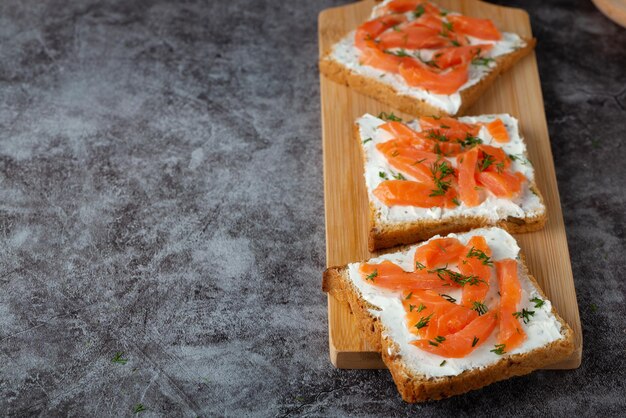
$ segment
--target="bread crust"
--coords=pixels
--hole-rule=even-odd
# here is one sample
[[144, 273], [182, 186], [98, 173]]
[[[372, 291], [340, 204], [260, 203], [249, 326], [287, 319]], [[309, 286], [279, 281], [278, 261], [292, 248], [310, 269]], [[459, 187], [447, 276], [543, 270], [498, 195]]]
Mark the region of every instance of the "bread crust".
[[[399, 245], [411, 244], [428, 239], [436, 235], [445, 235], [455, 232], [463, 232], [482, 227], [497, 226], [513, 234], [531, 232], [542, 229], [547, 221], [547, 211], [537, 215], [523, 218], [515, 218], [511, 217], [494, 222], [485, 217], [471, 216], [459, 216], [448, 219], [427, 219], [395, 223], [384, 222], [380, 217], [379, 213], [371, 200], [368, 192], [369, 216], [369, 223], [368, 246], [369, 251], [374, 251]], [[366, 163], [365, 153], [363, 149], [358, 125], [355, 123], [353, 127], [354, 137], [357, 142], [364, 168]], [[545, 207], [544, 199], [534, 180], [529, 186], [530, 190], [540, 199], [541, 204]]]
[[523, 38], [526, 43], [524, 47], [505, 55], [495, 58], [496, 66], [483, 78], [477, 83], [461, 92], [461, 104], [456, 113], [449, 113], [442, 109], [431, 105], [421, 99], [400, 94], [391, 86], [377, 79], [359, 74], [331, 58], [331, 49], [325, 53], [319, 62], [319, 68], [321, 73], [335, 82], [346, 85], [363, 94], [403, 112], [418, 116], [422, 115], [445, 116], [462, 115], [483, 93], [495, 80], [499, 75], [509, 69], [518, 61], [532, 51], [536, 44], [536, 38]]
[[[379, 309], [361, 298], [359, 290], [351, 283], [346, 266], [328, 268], [323, 274], [323, 291], [348, 302], [353, 313], [365, 338], [376, 350], [380, 350], [384, 364], [388, 367], [399, 392], [404, 401], [411, 403], [442, 399], [477, 389], [498, 381], [527, 374], [563, 360], [570, 356], [574, 350], [574, 333], [567, 323], [559, 316], [553, 305], [552, 313], [561, 325], [562, 338], [547, 345], [522, 354], [507, 355], [497, 362], [479, 369], [467, 370], [456, 376], [432, 377], [417, 374], [408, 368], [403, 359], [395, 342], [385, 336], [384, 327], [369, 311]], [[524, 257], [519, 257], [523, 272], [544, 299], [548, 299], [536, 280], [529, 272]]]

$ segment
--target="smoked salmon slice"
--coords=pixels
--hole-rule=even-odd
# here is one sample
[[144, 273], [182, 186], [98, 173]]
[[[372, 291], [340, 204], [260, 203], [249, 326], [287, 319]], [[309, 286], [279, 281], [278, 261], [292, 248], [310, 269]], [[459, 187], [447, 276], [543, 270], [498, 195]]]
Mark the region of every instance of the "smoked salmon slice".
[[427, 184], [433, 189], [434, 183], [430, 167], [437, 161], [438, 157], [437, 155], [426, 151], [422, 151], [411, 147], [398, 147], [394, 139], [385, 143], [377, 144], [377, 149], [383, 153], [390, 165], [398, 170], [402, 173], [409, 175], [418, 181]]
[[[497, 337], [499, 344], [504, 344], [506, 353], [507, 352], [519, 346], [526, 338], [526, 334], [521, 325], [518, 318], [523, 314], [517, 312], [517, 307], [520, 301], [522, 292], [517, 273], [517, 262], [512, 259], [505, 259], [495, 263], [498, 281], [500, 289], [500, 306], [499, 331]], [[525, 311], [534, 313], [532, 311]]]
[[480, 196], [476, 188], [476, 184], [475, 175], [478, 156], [478, 149], [474, 148], [458, 156], [457, 157], [458, 174], [459, 196], [462, 202], [469, 207], [473, 207], [480, 204]]
[[451, 286], [457, 286], [459, 285], [450, 279], [441, 277], [435, 273], [427, 271], [422, 271], [418, 270], [413, 272], [404, 271], [401, 267], [389, 261], [386, 260], [381, 263], [377, 264], [364, 263], [359, 267], [359, 271], [363, 279], [371, 285], [386, 289], [395, 291], [409, 289], [413, 290], [424, 289], [432, 289], [443, 288]]
[[477, 317], [458, 332], [439, 338], [427, 340], [423, 339], [410, 342], [422, 350], [448, 358], [461, 358], [466, 356], [483, 344], [493, 331], [498, 321], [496, 313], [489, 313]]
[[438, 336], [445, 336], [459, 331], [478, 316], [476, 312], [454, 303], [432, 290], [416, 290], [403, 292], [403, 304], [406, 314], [406, 320], [412, 333], [423, 338], [434, 338]]
[[416, 265], [422, 265], [429, 269], [452, 263], [456, 263], [466, 247], [456, 238], [435, 238], [437, 239], [432, 239], [427, 243], [417, 248], [414, 257]]
[[447, 18], [452, 25], [453, 29], [455, 32], [485, 40], [499, 40], [502, 38], [500, 33], [491, 20], [470, 17], [459, 15], [448, 15]]
[[484, 300], [489, 290], [491, 274], [491, 268], [493, 264], [491, 260], [491, 250], [483, 236], [473, 236], [464, 249], [464, 255], [460, 258], [458, 266], [461, 273], [467, 277], [475, 278], [463, 286], [462, 301], [463, 305], [470, 308], [484, 309]]
[[412, 65], [408, 66], [403, 63], [399, 68], [399, 71], [409, 85], [422, 88], [436, 94], [451, 95], [458, 91], [460, 87], [464, 85], [468, 79], [468, 67], [469, 63], [462, 63], [443, 72], [435, 72], [431, 69], [421, 64]]
[[456, 119], [449, 117], [440, 117], [436, 118], [431, 116], [429, 117], [420, 117], [419, 120], [421, 129], [428, 132], [434, 132], [439, 135], [443, 135], [452, 140], [464, 140], [468, 135], [477, 136], [480, 130], [479, 125], [461, 122]]
[[393, 0], [387, 4], [386, 8], [390, 11], [396, 13], [405, 13], [410, 11], [414, 11], [419, 14], [440, 14], [440, 10], [434, 5], [430, 3], [420, 0]]
[[400, 65], [404, 62], [412, 59], [407, 57], [400, 57], [386, 53], [374, 47], [362, 49], [360, 57], [360, 63], [363, 65], [368, 65], [378, 69], [392, 73], [398, 73]]
[[522, 184], [526, 180], [522, 173], [517, 172], [513, 174], [506, 172], [499, 173], [492, 171], [484, 171], [477, 174], [477, 178], [479, 183], [484, 186], [496, 196], [510, 199], [515, 197], [520, 193]]
[[390, 28], [406, 21], [406, 16], [398, 14], [394, 14], [392, 15], [386, 15], [367, 21], [358, 27], [355, 33], [355, 46], [360, 49], [369, 48], [373, 46], [372, 41], [385, 31]]
[[498, 118], [486, 125], [487, 129], [489, 133], [496, 141], [500, 143], [504, 143], [509, 142], [509, 136], [506, 127], [501, 119]]
[[413, 206], [426, 208], [435, 207], [454, 207], [457, 205], [452, 201], [456, 196], [453, 189], [449, 189], [450, 193], [446, 192], [442, 195], [434, 195], [433, 186], [413, 181], [399, 180], [386, 180], [379, 184], [379, 186], [373, 191], [374, 195], [386, 205], [391, 206], [397, 205], [402, 206]]
[[470, 62], [473, 58], [481, 57], [492, 48], [492, 45], [486, 44], [482, 44], [478, 45], [453, 47], [448, 47], [440, 49], [433, 55], [433, 61], [437, 68], [444, 69], [466, 62]]
[[411, 23], [394, 27], [394, 30], [388, 31], [382, 34], [379, 39], [379, 47], [383, 49], [396, 48], [421, 49], [428, 49], [439, 48], [446, 45], [448, 40], [440, 35], [440, 30], [425, 26], [415, 22]]

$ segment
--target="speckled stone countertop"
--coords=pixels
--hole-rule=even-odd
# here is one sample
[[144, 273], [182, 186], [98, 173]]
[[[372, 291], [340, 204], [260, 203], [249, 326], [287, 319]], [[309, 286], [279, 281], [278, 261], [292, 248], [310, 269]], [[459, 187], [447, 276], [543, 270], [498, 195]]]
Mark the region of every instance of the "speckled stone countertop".
[[387, 371], [336, 371], [329, 362], [325, 295], [320, 290], [325, 250], [316, 26], [318, 12], [340, 1], [159, 1], [97, 0], [74, 1], [2, 0], [0, 12], [0, 416], [132, 416], [137, 408], [140, 416], [394, 416], [407, 415], [494, 416], [617, 415], [626, 409], [625, 199], [626, 179], [626, 31], [604, 18], [589, 1], [526, 1], [538, 43], [537, 52], [584, 333], [583, 366], [566, 372], [542, 371], [438, 403], [404, 405]]

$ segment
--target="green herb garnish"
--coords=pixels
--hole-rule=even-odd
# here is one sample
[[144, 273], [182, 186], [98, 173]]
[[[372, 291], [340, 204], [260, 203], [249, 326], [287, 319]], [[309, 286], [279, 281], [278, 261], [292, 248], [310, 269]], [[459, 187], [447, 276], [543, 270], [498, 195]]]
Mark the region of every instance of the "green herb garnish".
[[416, 312], [418, 313], [424, 310], [425, 308], [426, 310], [426, 306], [425, 305], [421, 303], [417, 308]]
[[467, 134], [465, 140], [458, 140], [458, 141], [461, 145], [461, 146], [465, 148], [474, 146], [480, 144], [483, 142], [481, 138], [472, 136], [469, 134]]
[[440, 196], [444, 195], [451, 186], [451, 180], [443, 181], [448, 176], [453, 175], [454, 170], [448, 162], [444, 160], [440, 162], [439, 161], [435, 162], [431, 168], [431, 173], [432, 173], [436, 189], [431, 191], [429, 197]]
[[414, 17], [417, 18], [421, 17], [425, 12], [425, 9], [423, 5], [421, 4], [417, 6], [413, 12]]
[[520, 312], [514, 312], [512, 315], [517, 318], [522, 318], [524, 323], [527, 324], [530, 320], [532, 316], [534, 316], [535, 311], [526, 310], [525, 308]]
[[141, 403], [139, 403], [135, 405], [133, 411], [134, 414], [137, 414], [141, 412], [146, 410], [145, 406]]
[[544, 305], [545, 301], [537, 297], [533, 297], [535, 298], [529, 300], [534, 303], [535, 303], [535, 308], [540, 308]]
[[496, 61], [492, 58], [482, 58], [479, 57], [472, 59], [471, 63], [474, 65], [485, 66], [489, 66], [490, 63]]
[[379, 171], [379, 177], [385, 180], [388, 180], [388, 177], [386, 173], [381, 171], [380, 173]]
[[422, 270], [422, 269], [426, 268], [426, 266], [418, 261], [416, 261], [415, 264], [416, 269]]
[[452, 200], [452, 201], [455, 205], [460, 206], [461, 204], [461, 203], [455, 196]]
[[407, 180], [405, 176], [400, 173], [399, 172], [394, 174], [392, 171], [392, 177], [398, 180]]
[[112, 359], [112, 362], [124, 365], [128, 362], [128, 359], [124, 358], [123, 359], [124, 353], [122, 352], [116, 352], [116, 353]]
[[392, 121], [402, 122], [402, 119], [396, 116], [393, 112], [389, 113], [389, 114], [385, 112], [381, 112], [378, 116], [379, 119], [383, 119], [387, 120]]
[[466, 258], [476, 258], [481, 261], [483, 265], [492, 266], [493, 264], [489, 256], [487, 256], [485, 252], [481, 250], [474, 247], [472, 247], [468, 253]]
[[369, 280], [373, 282], [374, 280], [378, 275], [378, 271], [376, 270], [375, 269], [372, 273], [366, 276], [366, 280]]
[[415, 327], [418, 329], [428, 326], [430, 318], [431, 318], [433, 314], [432, 313], [426, 317], [421, 317], [419, 321], [415, 324]]
[[387, 54], [392, 55], [399, 57], [411, 57], [413, 56], [409, 54], [403, 49], [399, 49], [401, 50], [394, 51], [387, 49], [383, 51], [383, 52]]
[[362, 141], [363, 144], [368, 143], [366, 142], [372, 141], [372, 138], [370, 138], [372, 137], [368, 138]]
[[486, 281], [481, 279], [476, 276], [471, 275], [469, 276], [465, 276], [459, 273], [449, 270], [446, 265], [445, 267], [439, 268], [432, 270], [427, 271], [430, 273], [436, 273], [440, 279], [444, 280], [447, 278], [461, 285], [477, 285], [482, 282], [484, 283]]
[[487, 306], [483, 303], [479, 301], [474, 301], [473, 303], [472, 310], [476, 310], [474, 311], [478, 312], [479, 316], [484, 315], [488, 310]]
[[447, 362], [448, 361], [444, 360], [440, 363], [440, 367], [443, 367]]
[[472, 348], [473, 346], [474, 348], [479, 341], [479, 337], [478, 339], [475, 335], [472, 342]]
[[498, 355], [502, 355], [506, 353], [505, 348], [505, 344], [496, 344], [494, 349], [490, 350], [490, 352], [493, 352]]
[[481, 164], [480, 163], [479, 169], [481, 172], [484, 171], [491, 165], [496, 161], [491, 154], [484, 153], [484, 157]]

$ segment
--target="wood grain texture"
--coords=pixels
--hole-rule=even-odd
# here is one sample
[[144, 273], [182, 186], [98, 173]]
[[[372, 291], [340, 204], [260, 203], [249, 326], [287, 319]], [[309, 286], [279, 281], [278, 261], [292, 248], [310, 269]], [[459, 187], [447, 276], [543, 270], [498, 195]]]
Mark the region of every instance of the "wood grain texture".
[[[528, 146], [529, 157], [535, 166], [538, 186], [545, 197], [548, 213], [548, 223], [543, 231], [516, 235], [530, 269], [558, 311], [575, 332], [576, 350], [571, 358], [549, 368], [570, 369], [580, 366], [582, 350], [582, 333], [567, 243], [549, 138], [535, 54], [533, 52], [507, 73], [501, 76], [466, 114], [509, 113], [520, 120], [520, 128]], [[367, 112], [374, 114], [391, 109], [346, 87], [320, 77], [324, 166], [324, 182], [327, 259], [327, 266], [335, 266], [366, 259], [374, 255], [367, 250], [368, 226], [368, 208], [361, 161], [357, 143], [353, 137], [352, 127], [355, 119]], [[371, 350], [362, 338], [347, 304], [328, 296], [329, 342], [331, 361], [338, 368], [385, 368], [379, 354]], [[369, 0], [326, 10], [319, 14], [319, 44], [320, 56], [342, 37], [368, 17], [375, 2]], [[532, 37], [529, 18], [526, 11], [492, 5], [473, 0], [443, 0], [436, 3], [467, 15], [493, 19], [500, 29], [514, 32], [526, 37]]]

